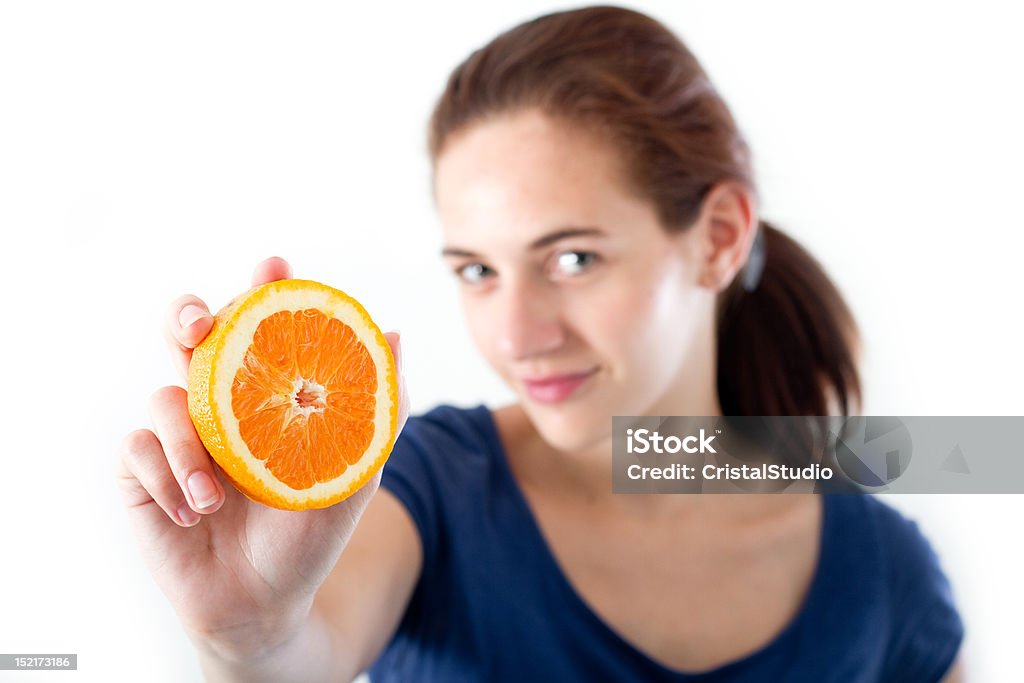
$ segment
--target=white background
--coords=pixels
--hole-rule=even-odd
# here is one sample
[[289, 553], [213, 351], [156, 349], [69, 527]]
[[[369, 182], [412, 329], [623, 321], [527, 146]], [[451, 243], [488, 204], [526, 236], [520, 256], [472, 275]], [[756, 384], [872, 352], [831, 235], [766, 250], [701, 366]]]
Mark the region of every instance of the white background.
[[[439, 234], [431, 204], [424, 136], [429, 109], [454, 64], [501, 29], [560, 5], [516, 0], [501, 4], [434, 2], [399, 7], [372, 3], [6, 2], [0, 5], [0, 215], [3, 297], [0, 516], [0, 652], [78, 652], [78, 673], [0, 674], [0, 681], [192, 681], [200, 676], [189, 645], [135, 553], [112, 476], [119, 439], [148, 422], [144, 401], [156, 387], [176, 381], [159, 333], [163, 307], [176, 295], [192, 291], [218, 307], [247, 286], [252, 264], [273, 253], [291, 258], [298, 276], [328, 281], [360, 298], [384, 329], [401, 329], [415, 412], [439, 403], [497, 403], [509, 396], [475, 354], [463, 329], [451, 281], [438, 258]], [[765, 213], [818, 254], [849, 299], [867, 336], [867, 413], [902, 415], [1024, 414], [1021, 314], [1023, 240], [1020, 201], [1023, 109], [1019, 81], [1024, 49], [1009, 3], [935, 3], [653, 2], [638, 4], [679, 32], [700, 58], [737, 116], [755, 151]], [[922, 523], [952, 580], [968, 626], [967, 656], [973, 680], [1007, 680], [1018, 670], [1019, 616], [1024, 606], [1018, 521], [1024, 508], [1021, 496], [911, 496], [888, 500]]]

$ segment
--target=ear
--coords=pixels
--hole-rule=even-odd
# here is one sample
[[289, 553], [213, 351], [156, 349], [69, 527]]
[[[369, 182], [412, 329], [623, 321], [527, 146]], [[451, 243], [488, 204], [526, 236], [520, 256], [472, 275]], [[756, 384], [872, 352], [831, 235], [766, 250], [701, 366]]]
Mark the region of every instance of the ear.
[[698, 232], [703, 254], [698, 284], [718, 292], [728, 287], [747, 260], [756, 234], [758, 219], [755, 200], [751, 191], [743, 185], [735, 181], [723, 181], [713, 186], [705, 197], [697, 223], [694, 227]]

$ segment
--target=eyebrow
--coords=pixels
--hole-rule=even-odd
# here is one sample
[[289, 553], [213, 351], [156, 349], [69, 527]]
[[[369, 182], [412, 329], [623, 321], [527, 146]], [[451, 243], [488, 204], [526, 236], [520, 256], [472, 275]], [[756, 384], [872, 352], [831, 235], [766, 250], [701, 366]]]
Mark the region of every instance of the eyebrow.
[[[528, 246], [528, 250], [533, 251], [544, 248], [564, 239], [583, 236], [604, 236], [605, 232], [595, 227], [566, 227], [551, 232], [535, 240]], [[480, 257], [477, 253], [457, 247], [445, 246], [440, 253], [444, 257]]]

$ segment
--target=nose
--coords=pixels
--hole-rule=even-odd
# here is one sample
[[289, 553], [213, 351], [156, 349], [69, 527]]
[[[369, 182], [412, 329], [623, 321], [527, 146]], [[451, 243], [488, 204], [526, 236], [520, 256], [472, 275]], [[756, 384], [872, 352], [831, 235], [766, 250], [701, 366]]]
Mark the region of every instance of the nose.
[[498, 351], [508, 359], [518, 361], [531, 358], [560, 348], [565, 342], [566, 334], [556, 293], [548, 291], [543, 283], [532, 283], [528, 281], [515, 281], [510, 279], [505, 282], [501, 296], [493, 304], [500, 309], [495, 312]]

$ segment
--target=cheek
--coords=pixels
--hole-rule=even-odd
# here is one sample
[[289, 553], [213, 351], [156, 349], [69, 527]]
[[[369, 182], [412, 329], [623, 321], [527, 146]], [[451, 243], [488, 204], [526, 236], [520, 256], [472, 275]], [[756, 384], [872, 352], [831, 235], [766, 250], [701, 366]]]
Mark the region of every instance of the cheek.
[[479, 298], [466, 294], [461, 294], [460, 301], [464, 320], [467, 330], [479, 353], [493, 366], [497, 360], [496, 339], [497, 322], [494, 318], [495, 307], [486, 305]]
[[606, 345], [603, 351], [624, 366], [618, 371], [641, 376], [671, 372], [673, 359], [685, 356], [684, 349], [697, 326], [697, 310], [692, 295], [695, 288], [687, 283], [680, 265], [669, 263], [656, 270], [651, 269], [625, 278], [608, 288], [595, 312], [597, 326], [602, 330]]

